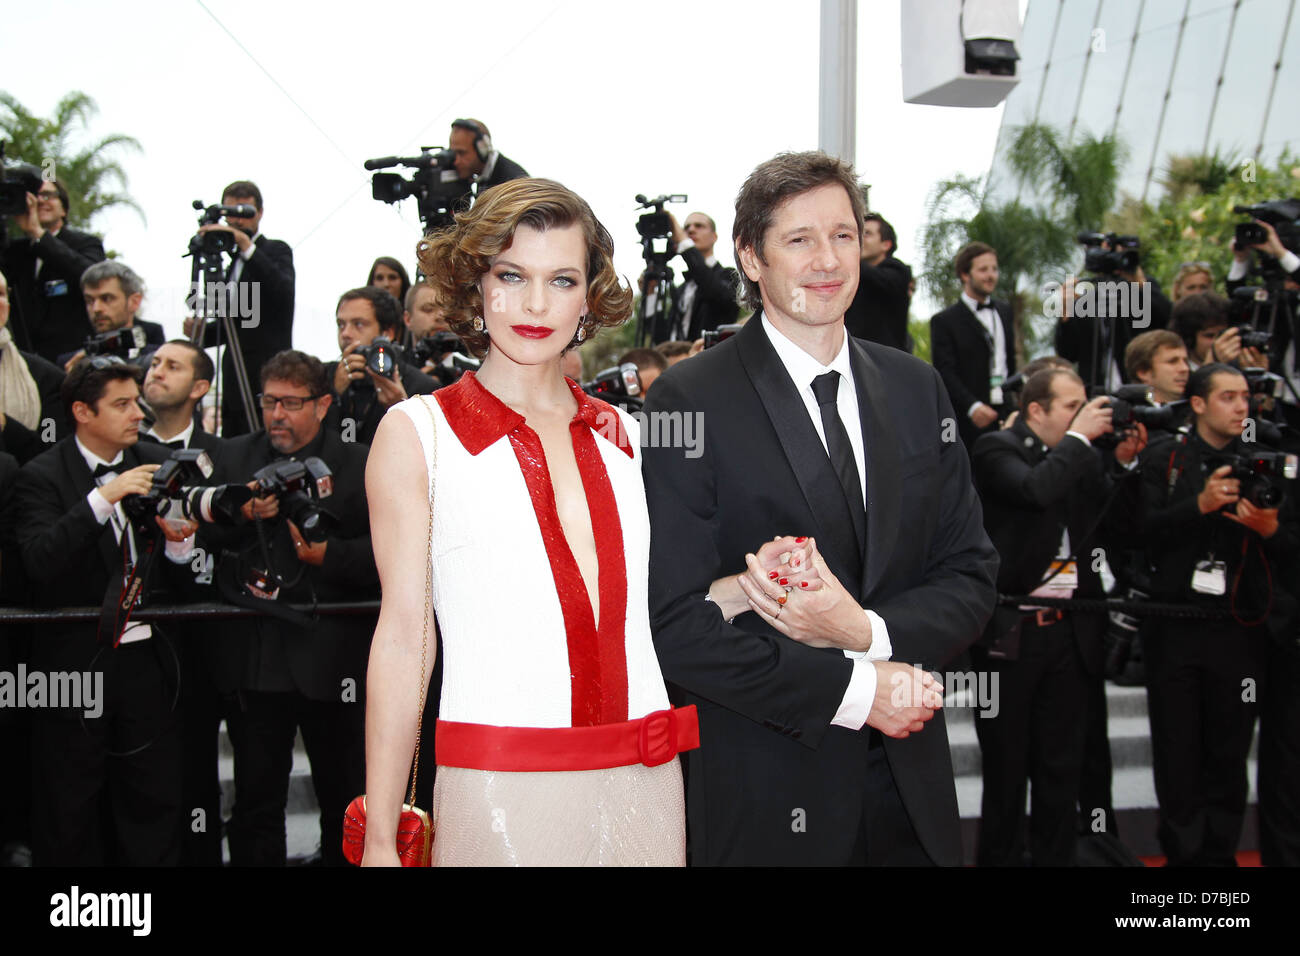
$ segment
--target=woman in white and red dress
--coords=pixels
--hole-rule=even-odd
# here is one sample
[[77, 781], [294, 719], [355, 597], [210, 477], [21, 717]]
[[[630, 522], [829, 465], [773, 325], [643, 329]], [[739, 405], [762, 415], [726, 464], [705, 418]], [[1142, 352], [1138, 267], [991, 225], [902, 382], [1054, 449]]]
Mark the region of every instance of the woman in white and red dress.
[[[647, 608], [648, 534], [636, 421], [586, 394], [560, 373], [560, 356], [596, 330], [625, 321], [633, 298], [612, 270], [612, 240], [582, 199], [553, 181], [521, 178], [490, 190], [451, 228], [419, 243], [419, 260], [468, 345], [486, 356], [479, 371], [430, 396], [404, 401], [383, 419], [371, 451], [367, 473], [373, 543], [384, 595], [367, 677], [367, 830], [363, 865], [396, 865], [395, 833], [415, 742], [427, 578], [428, 498], [433, 491], [432, 598], [442, 633], [444, 677], [435, 742], [438, 770], [433, 802], [435, 865], [683, 865], [685, 819], [678, 752], [699, 745], [694, 709], [671, 711], [651, 640]], [[427, 634], [426, 678], [432, 668], [433, 638]]]

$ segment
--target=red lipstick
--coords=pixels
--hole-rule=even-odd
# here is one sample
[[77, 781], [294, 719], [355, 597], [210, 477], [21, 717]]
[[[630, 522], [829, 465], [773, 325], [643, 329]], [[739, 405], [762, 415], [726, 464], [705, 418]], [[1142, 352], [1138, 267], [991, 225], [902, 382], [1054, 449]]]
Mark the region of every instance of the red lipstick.
[[522, 337], [534, 339], [543, 339], [551, 335], [554, 330], [550, 328], [524, 325], [512, 325], [511, 328], [514, 333]]

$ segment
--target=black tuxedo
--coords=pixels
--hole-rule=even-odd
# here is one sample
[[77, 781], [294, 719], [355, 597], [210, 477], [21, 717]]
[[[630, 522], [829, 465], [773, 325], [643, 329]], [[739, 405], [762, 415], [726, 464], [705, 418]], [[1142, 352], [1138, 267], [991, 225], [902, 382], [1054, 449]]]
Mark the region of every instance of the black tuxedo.
[[[971, 648], [975, 670], [999, 676], [997, 713], [974, 720], [983, 755], [983, 806], [977, 859], [980, 865], [1021, 865], [1026, 845], [1023, 834], [1026, 781], [1032, 781], [1033, 810], [1029, 846], [1034, 865], [1070, 865], [1074, 858], [1076, 796], [1079, 791], [1087, 726], [1082, 718], [1091, 685], [1102, 680], [1104, 615], [1099, 612], [1068, 612], [1062, 621], [1041, 621], [1032, 613], [1022, 616], [1019, 653], [1010, 660], [990, 656], [987, 646]], [[984, 509], [985, 526], [1001, 557], [997, 590], [1007, 594], [1028, 594], [1040, 585], [1058, 554], [1066, 529], [1079, 576], [1074, 598], [1100, 598], [1105, 595], [1092, 558], [1100, 514], [1112, 486], [1099, 452], [1075, 436], [1067, 436], [1050, 450], [1019, 419], [1011, 428], [982, 436], [975, 445], [972, 470]], [[996, 615], [988, 637], [991, 644], [1004, 617], [1016, 615], [1013, 608]]]
[[486, 191], [492, 187], [511, 180], [529, 177], [527, 171], [519, 164], [498, 152], [497, 159], [490, 177], [478, 180], [476, 186], [476, 196], [481, 197]]
[[860, 259], [860, 274], [857, 292], [845, 315], [845, 328], [854, 336], [910, 352], [908, 331], [909, 285], [913, 274], [910, 266], [892, 257], [887, 257], [875, 267]]
[[[93, 331], [84, 303], [80, 283], [81, 274], [92, 265], [107, 258], [101, 240], [96, 236], [65, 227], [55, 236], [47, 230], [35, 244], [27, 236], [12, 241], [4, 254], [4, 271], [9, 281], [13, 309], [10, 326], [21, 349], [35, 352], [52, 361], [59, 355], [77, 350]], [[38, 274], [35, 269], [38, 258], [42, 263]]]
[[[963, 302], [959, 301], [931, 318], [931, 352], [933, 365], [941, 375], [954, 409], [959, 434], [967, 449], [972, 449], [980, 434], [996, 429], [996, 423], [982, 430], [976, 428], [968, 413], [975, 401], [991, 405], [990, 389], [991, 347], [988, 331]], [[1015, 340], [1011, 308], [1008, 303], [993, 301], [1003, 327], [1007, 376], [1015, 373]]]
[[[34, 859], [38, 865], [95, 865], [110, 861], [132, 865], [172, 865], [178, 862], [181, 811], [179, 736], [170, 704], [176, 689], [175, 661], [158, 627], [152, 639], [115, 648], [98, 643], [94, 624], [45, 626], [33, 643], [31, 668], [47, 672], [103, 672], [103, 715], [83, 722], [78, 710], [41, 710], [33, 714], [34, 794]], [[32, 588], [32, 603], [38, 607], [99, 606], [111, 581], [122, 573], [123, 553], [109, 522], [99, 525], [85, 496], [96, 484], [72, 437], [31, 460], [20, 473], [8, 514]], [[165, 460], [169, 452], [146, 443], [125, 449], [121, 470]], [[101, 801], [109, 803], [115, 838], [101, 834]], [[172, 577], [176, 568], [159, 552], [154, 560], [157, 577]], [[153, 740], [141, 753], [110, 757], [106, 750], [125, 752]]]
[[[239, 624], [221, 643], [213, 672], [219, 690], [238, 693], [239, 706], [233, 707], [227, 721], [235, 751], [237, 799], [229, 830], [231, 858], [236, 865], [283, 865], [285, 858], [285, 812], [295, 729], [302, 729], [321, 813], [322, 851], [327, 862], [342, 864], [342, 815], [349, 801], [364, 789], [364, 686], [374, 615], [310, 618], [303, 627], [270, 616]], [[283, 514], [265, 523], [271, 566], [288, 582], [301, 572], [299, 582], [281, 586], [280, 602], [303, 603], [378, 599], [378, 577], [371, 546], [364, 481], [367, 447], [342, 441], [337, 433], [323, 426], [314, 441], [292, 456], [298, 459], [319, 456], [333, 471], [334, 494], [320, 503], [340, 520], [328, 537], [324, 562], [319, 568], [299, 561]], [[234, 529], [210, 527], [202, 540], [231, 549], [217, 561], [222, 590], [245, 579], [250, 569], [265, 567], [254, 527], [246, 523]], [[213, 483], [246, 482], [264, 465], [286, 457], [275, 451], [264, 432], [227, 441]]]
[[[234, 304], [259, 302], [260, 308], [252, 319], [234, 319], [253, 395], [259, 391], [260, 369], [274, 354], [291, 348], [295, 297], [295, 274], [292, 250], [287, 243], [259, 234], [255, 241], [256, 252], [243, 263], [236, 287], [231, 292], [231, 300]], [[227, 348], [222, 361], [222, 434], [227, 437], [245, 434], [248, 429], [239, 393], [233, 357]], [[217, 343], [217, 323], [209, 323], [205, 330], [203, 347], [214, 347]], [[239, 258], [238, 253], [227, 272], [227, 282], [232, 277]], [[258, 283], [260, 300], [255, 300], [251, 294], [252, 283]], [[254, 408], [253, 421], [260, 421], [260, 410]]]
[[[68, 418], [59, 391], [66, 375], [60, 367], [34, 353], [20, 352], [36, 384], [40, 397], [40, 421], [33, 430], [8, 416], [0, 433], [0, 450], [14, 455], [22, 465], [51, 446], [46, 437], [52, 437], [55, 443], [70, 434]], [[53, 434], [47, 436], [46, 422], [53, 422]]]
[[683, 340], [692, 342], [701, 337], [704, 331], [716, 329], [720, 325], [734, 323], [739, 315], [738, 290], [740, 282], [736, 270], [726, 267], [718, 260], [710, 267], [699, 249], [692, 247], [680, 253], [686, 267], [683, 284], [673, 287], [667, 328], [660, 323], [652, 332], [652, 343], [657, 344], [670, 340], [674, 329], [678, 330], [678, 338], [683, 338], [680, 331], [683, 321], [685, 283], [693, 281], [696, 285], [689, 324]]
[[[959, 819], [942, 711], [917, 735], [871, 747], [872, 732], [833, 726], [854, 666], [838, 649], [815, 649], [787, 639], [750, 612], [728, 625], [704, 598], [712, 581], [745, 568], [744, 556], [777, 534], [813, 534], [830, 568], [859, 603], [879, 614], [889, 628], [895, 660], [943, 668], [976, 639], [993, 606], [996, 556], [983, 530], [964, 452], [941, 440], [940, 421], [953, 413], [934, 370], [900, 351], [848, 338], [862, 420], [867, 466], [867, 555], [859, 552], [845, 496], [798, 392], [756, 315], [736, 336], [660, 376], [645, 412], [700, 413], [705, 429], [702, 455], [691, 459], [681, 449], [646, 448], [644, 472], [651, 519], [650, 614], [664, 677], [679, 695], [699, 707], [701, 748], [686, 757], [693, 864], [829, 864], [890, 858], [888, 846], [861, 844], [876, 798], [871, 766], [890, 776], [924, 854], [941, 865], [961, 863]], [[805, 812], [806, 831], [798, 827], [796, 810]]]

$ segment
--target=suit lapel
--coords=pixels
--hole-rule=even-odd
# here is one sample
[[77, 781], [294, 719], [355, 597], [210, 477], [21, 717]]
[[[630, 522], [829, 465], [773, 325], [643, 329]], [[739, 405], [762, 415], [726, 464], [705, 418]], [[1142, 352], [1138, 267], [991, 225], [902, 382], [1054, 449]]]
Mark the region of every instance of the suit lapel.
[[888, 414], [890, 396], [878, 367], [862, 343], [850, 338], [850, 361], [853, 372], [861, 421], [867, 479], [867, 540], [862, 579], [862, 599], [867, 601], [888, 567], [888, 556], [894, 550], [899, 530], [901, 482], [901, 457], [895, 428]]
[[[70, 438], [63, 442], [64, 472], [69, 478], [74, 499], [83, 498], [96, 484], [94, 477], [76, 445], [74, 440]], [[101, 527], [97, 543], [101, 560], [110, 577], [121, 568], [121, 551], [112, 529], [112, 518]], [[122, 472], [135, 466], [124, 456], [121, 466]]]
[[803, 399], [761, 327], [760, 313], [755, 313], [736, 335], [738, 353], [742, 364], [769, 419], [815, 523], [813, 529], [791, 529], [791, 533], [816, 534], [819, 548], [837, 575], [849, 574], [849, 581], [860, 577], [861, 557], [857, 549], [852, 520], [838, 478], [810, 420]]

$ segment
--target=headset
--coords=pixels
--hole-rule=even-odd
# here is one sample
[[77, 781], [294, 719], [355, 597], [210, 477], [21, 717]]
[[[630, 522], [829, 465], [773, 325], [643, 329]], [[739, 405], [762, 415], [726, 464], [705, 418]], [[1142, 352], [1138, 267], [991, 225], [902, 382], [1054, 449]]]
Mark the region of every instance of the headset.
[[492, 144], [490, 135], [485, 127], [475, 120], [462, 118], [453, 120], [451, 127], [465, 130], [474, 134], [474, 147], [477, 155], [481, 161], [486, 163], [492, 151]]

